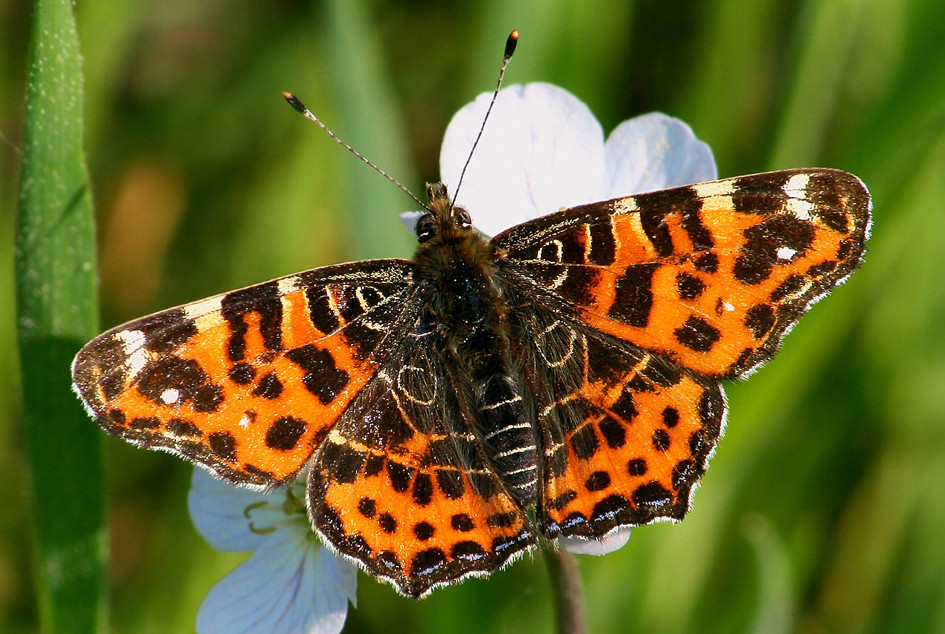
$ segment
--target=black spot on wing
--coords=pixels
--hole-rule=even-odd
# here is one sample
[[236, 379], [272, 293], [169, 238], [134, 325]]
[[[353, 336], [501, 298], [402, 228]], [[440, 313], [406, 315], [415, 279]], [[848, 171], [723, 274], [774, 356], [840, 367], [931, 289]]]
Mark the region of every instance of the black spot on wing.
[[174, 418], [168, 421], [167, 426], [166, 425], [167, 431], [175, 435], [198, 438], [203, 436], [203, 431], [191, 422], [181, 419]]
[[593, 223], [589, 225], [589, 231], [591, 242], [589, 251], [587, 254], [587, 263], [602, 266], [608, 266], [614, 263], [616, 256], [616, 243], [612, 225], [609, 223]]
[[191, 402], [195, 410], [202, 412], [214, 412], [224, 399], [222, 388], [211, 383], [209, 376], [196, 361], [169, 355], [149, 361], [136, 376], [136, 385], [139, 392], [148, 399], [163, 406], [176, 406], [187, 401]]
[[344, 370], [336, 367], [334, 359], [330, 353], [326, 350], [318, 348], [312, 344], [308, 344], [285, 353], [287, 357], [301, 367], [305, 372], [303, 383], [308, 390], [318, 398], [321, 403], [326, 404], [330, 403], [340, 394], [342, 389], [348, 384], [350, 377]]
[[665, 216], [672, 214], [683, 214], [683, 227], [691, 236], [695, 235], [699, 241], [699, 245], [707, 244], [707, 246], [697, 246], [697, 250], [705, 250], [711, 247], [711, 239], [698, 219], [698, 212], [703, 205], [691, 187], [680, 187], [640, 195], [636, 197], [643, 229], [659, 256], [667, 257], [675, 251]]
[[648, 325], [653, 302], [652, 285], [652, 279], [655, 271], [660, 265], [655, 262], [628, 266], [626, 272], [615, 282], [615, 300], [608, 312], [609, 316], [628, 325], [638, 327], [644, 327]]
[[641, 476], [646, 474], [648, 470], [648, 466], [645, 459], [639, 458], [628, 460], [627, 469], [630, 476]]
[[747, 312], [744, 323], [751, 331], [755, 339], [760, 339], [772, 329], [776, 320], [775, 312], [771, 305], [765, 304], [759, 304], [750, 308]]
[[282, 394], [283, 386], [281, 382], [275, 374], [270, 372], [261, 378], [253, 392], [254, 396], [260, 397], [271, 400], [277, 398]]
[[698, 317], [690, 316], [688, 320], [681, 326], [674, 331], [674, 335], [679, 342], [692, 350], [703, 353], [708, 352], [721, 337], [720, 331], [705, 321]]
[[272, 424], [267, 432], [265, 441], [267, 446], [273, 449], [284, 451], [290, 450], [294, 448], [305, 431], [307, 426], [304, 420], [287, 416], [278, 419]]
[[842, 188], [838, 183], [836, 175], [828, 172], [820, 172], [811, 174], [807, 189], [808, 196], [817, 209], [816, 214], [821, 221], [832, 230], [842, 233], [847, 233], [850, 229], [848, 222], [848, 217], [844, 210], [840, 194]]
[[783, 210], [786, 197], [782, 189], [792, 175], [787, 172], [773, 172], [762, 176], [745, 179], [736, 179], [733, 185], [732, 200], [734, 208], [737, 212], [755, 214], [775, 214]]
[[213, 454], [222, 459], [229, 462], [235, 461], [236, 457], [236, 439], [228, 432], [211, 433], [208, 438], [209, 447]]
[[561, 251], [560, 262], [566, 264], [583, 264], [585, 260], [585, 251], [582, 237], [579, 233], [572, 231], [561, 236], [560, 240], [561, 246]]
[[698, 298], [706, 289], [706, 285], [699, 278], [687, 273], [679, 273], [676, 277], [676, 287], [678, 296], [684, 300], [693, 300]]
[[705, 253], [698, 256], [694, 261], [694, 265], [698, 270], [709, 273], [713, 273], [717, 272], [719, 263], [718, 256], [714, 253]]
[[197, 329], [193, 320], [186, 318], [183, 308], [177, 308], [139, 319], [133, 324], [125, 327], [130, 330], [137, 330], [145, 334], [145, 348], [150, 351], [160, 353], [168, 353], [173, 351], [197, 334]]
[[229, 358], [233, 361], [241, 361], [245, 358], [246, 340], [249, 324], [245, 317], [252, 312], [259, 316], [259, 328], [265, 348], [274, 351], [282, 349], [281, 331], [282, 315], [282, 306], [278, 282], [272, 281], [263, 284], [231, 292], [224, 296], [221, 303], [221, 313], [228, 323], [231, 333], [228, 349]]
[[770, 295], [769, 301], [776, 303], [788, 297], [798, 294], [806, 285], [806, 279], [800, 275], [791, 275], [778, 286]]
[[475, 523], [469, 515], [465, 513], [460, 513], [458, 514], [454, 514], [451, 518], [451, 525], [453, 529], [459, 532], [469, 532], [475, 528]]
[[317, 285], [308, 287], [305, 291], [309, 314], [310, 321], [319, 331], [325, 334], [331, 334], [339, 328], [340, 323], [337, 315], [331, 307], [329, 289], [325, 286]]
[[229, 369], [228, 376], [233, 382], [242, 385], [246, 385], [252, 382], [256, 375], [256, 369], [251, 365], [247, 363], [238, 363]]
[[334, 442], [327, 442], [322, 447], [319, 462], [328, 472], [333, 480], [347, 484], [353, 483], [357, 478], [365, 462], [365, 453], [356, 450], [348, 445]]
[[768, 218], [745, 231], [746, 243], [741, 247], [739, 256], [735, 259], [733, 272], [737, 280], [747, 285], [759, 284], [770, 276], [772, 268], [780, 262], [777, 253], [782, 246], [791, 249], [801, 255], [811, 246], [814, 236], [814, 228], [810, 223], [785, 214], [781, 214]]

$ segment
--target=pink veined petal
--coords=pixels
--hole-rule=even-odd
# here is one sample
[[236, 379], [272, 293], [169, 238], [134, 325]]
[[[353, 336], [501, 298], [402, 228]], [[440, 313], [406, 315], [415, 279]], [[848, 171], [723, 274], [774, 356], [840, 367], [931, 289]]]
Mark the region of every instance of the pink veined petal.
[[576, 538], [570, 538], [564, 537], [557, 540], [559, 546], [564, 549], [575, 554], [594, 555], [603, 555], [612, 552], [621, 548], [628, 542], [632, 531], [632, 527], [621, 527], [602, 538], [598, 540], [591, 540]]
[[295, 531], [283, 529], [283, 536], [268, 538], [251, 557], [223, 579], [210, 592], [199, 609], [196, 630], [201, 634], [225, 633], [229, 634], [281, 632], [316, 634], [336, 634], [341, 631], [346, 617], [348, 600], [354, 596], [356, 567], [335, 557], [311, 538], [311, 534], [301, 528]]
[[[551, 84], [536, 83], [508, 87], [501, 92], [467, 171], [456, 201], [470, 212], [475, 226], [488, 235], [494, 235], [509, 227], [562, 208], [600, 199], [605, 189], [603, 130], [586, 105], [568, 92]], [[451, 193], [455, 191], [457, 182], [483, 120], [491, 95], [485, 92], [457, 113], [447, 128], [441, 150], [441, 176]]]
[[608, 179], [607, 199], [717, 179], [717, 169], [710, 147], [698, 139], [688, 125], [680, 120], [658, 112], [654, 112], [625, 121], [612, 132], [605, 145]]
[[[250, 521], [257, 527], [265, 527], [285, 520], [281, 505], [285, 498], [285, 492], [265, 493], [242, 488], [217, 479], [201, 468], [193, 468], [191, 488], [188, 495], [188, 508], [194, 524], [203, 537], [217, 550], [228, 552], [240, 552], [256, 550], [266, 536], [250, 530]], [[250, 518], [245, 515], [250, 508]]]

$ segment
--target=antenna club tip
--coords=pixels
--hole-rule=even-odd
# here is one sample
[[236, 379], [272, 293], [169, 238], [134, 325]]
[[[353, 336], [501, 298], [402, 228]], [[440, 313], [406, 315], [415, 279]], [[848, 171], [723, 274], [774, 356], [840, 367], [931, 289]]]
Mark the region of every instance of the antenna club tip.
[[505, 58], [507, 59], [511, 57], [515, 50], [519, 36], [518, 30], [516, 29], [511, 32], [508, 37], [505, 48]]
[[287, 92], [283, 92], [282, 95], [285, 100], [297, 111], [304, 114], [305, 107], [302, 103], [293, 93]]

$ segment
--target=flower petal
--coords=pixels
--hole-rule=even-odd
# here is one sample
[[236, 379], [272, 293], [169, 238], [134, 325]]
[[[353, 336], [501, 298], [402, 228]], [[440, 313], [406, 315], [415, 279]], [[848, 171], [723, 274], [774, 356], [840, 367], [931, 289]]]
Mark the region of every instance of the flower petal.
[[562, 537], [557, 540], [559, 546], [570, 552], [577, 554], [592, 555], [603, 555], [614, 551], [624, 546], [628, 541], [632, 531], [632, 527], [621, 527], [600, 539], [594, 540]]
[[608, 189], [605, 198], [613, 198], [717, 179], [717, 169], [710, 147], [705, 143], [697, 139], [691, 128], [681, 120], [656, 112], [636, 117], [624, 122], [615, 129], [606, 142], [606, 153], [608, 180]]
[[415, 233], [415, 228], [418, 221], [426, 212], [414, 211], [408, 211], [400, 213], [399, 218], [404, 225], [412, 234]]
[[280, 536], [267, 539], [253, 555], [212, 588], [200, 608], [197, 618], [197, 631], [201, 634], [221, 632], [239, 634], [243, 632], [294, 632], [314, 634], [336, 634], [341, 631], [346, 617], [348, 599], [353, 598], [357, 568], [337, 558], [315, 541], [309, 531], [283, 529]]
[[[280, 506], [286, 497], [284, 492], [265, 493], [238, 487], [215, 478], [201, 468], [194, 468], [191, 487], [188, 497], [188, 508], [194, 524], [203, 537], [217, 550], [229, 552], [239, 552], [256, 550], [267, 535], [250, 530], [250, 521], [256, 527], [266, 527], [285, 520]], [[247, 508], [251, 515], [247, 517]]]
[[[469, 166], [456, 202], [469, 211], [477, 228], [490, 236], [522, 222], [566, 207], [601, 199], [605, 189], [603, 130], [586, 105], [568, 92], [550, 84], [535, 83], [508, 87], [501, 91]], [[492, 94], [484, 93], [454, 116], [445, 133], [440, 160], [441, 176], [449, 191], [455, 192], [460, 175], [483, 121]]]

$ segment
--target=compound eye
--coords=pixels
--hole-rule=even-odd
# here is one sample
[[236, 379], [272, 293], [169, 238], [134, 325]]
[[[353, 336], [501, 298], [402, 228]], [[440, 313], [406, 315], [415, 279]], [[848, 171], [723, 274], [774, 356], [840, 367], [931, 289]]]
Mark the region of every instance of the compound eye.
[[432, 215], [426, 214], [418, 219], [415, 229], [419, 243], [423, 243], [433, 238], [436, 233], [436, 225]]
[[460, 208], [456, 208], [456, 223], [459, 228], [464, 229], [468, 229], [472, 227], [471, 217], [468, 212]]

